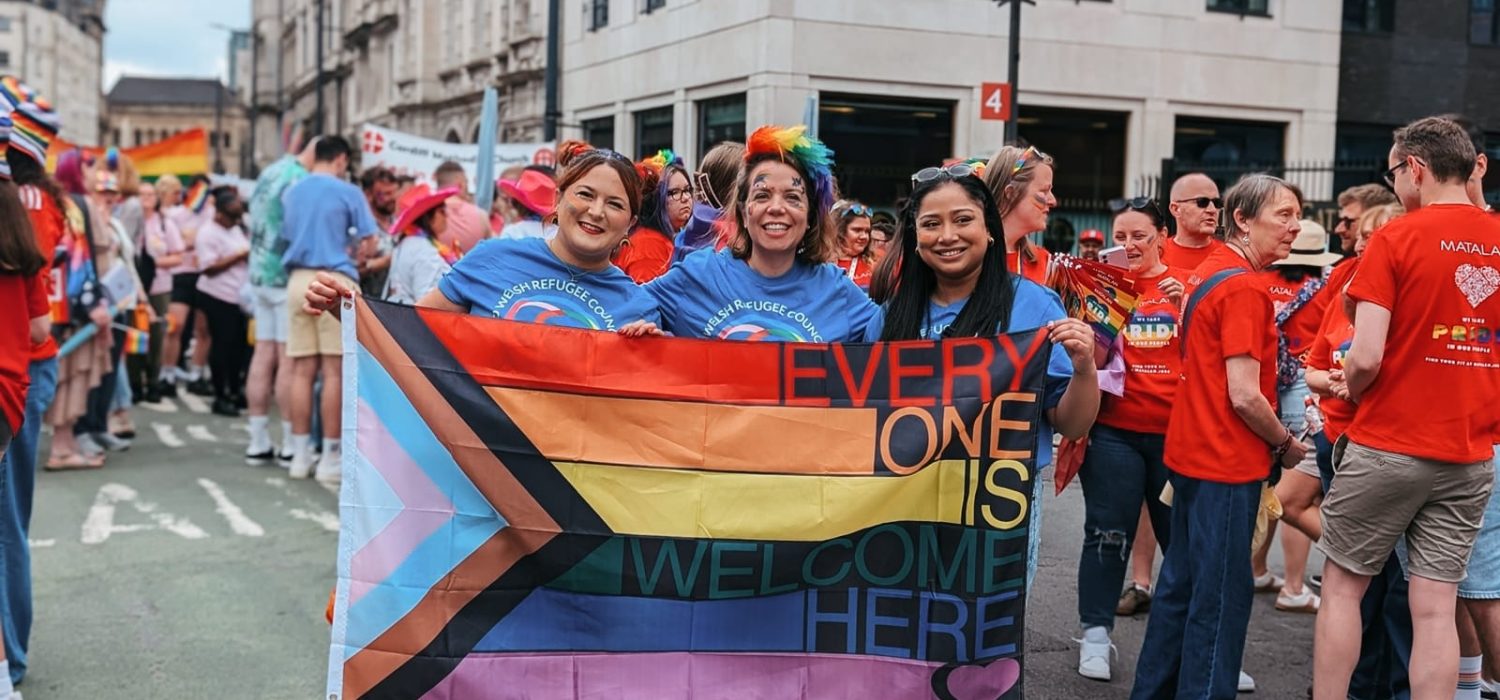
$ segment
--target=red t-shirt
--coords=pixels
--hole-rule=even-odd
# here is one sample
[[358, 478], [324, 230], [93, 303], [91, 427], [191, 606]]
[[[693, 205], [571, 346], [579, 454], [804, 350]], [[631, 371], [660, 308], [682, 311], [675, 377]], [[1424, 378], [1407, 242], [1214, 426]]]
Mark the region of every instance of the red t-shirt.
[[1181, 375], [1181, 355], [1178, 336], [1180, 309], [1159, 286], [1169, 278], [1185, 283], [1191, 271], [1168, 267], [1163, 273], [1154, 277], [1135, 278], [1139, 300], [1135, 309], [1123, 330], [1123, 357], [1126, 368], [1124, 397], [1104, 393], [1098, 423], [1123, 430], [1159, 434], [1165, 434]]
[[1175, 237], [1165, 240], [1162, 256], [1162, 261], [1170, 267], [1180, 268], [1191, 271], [1196, 269], [1214, 252], [1225, 247], [1224, 243], [1216, 239], [1209, 239], [1209, 244], [1203, 247], [1193, 248], [1180, 245]]
[[[1281, 329], [1287, 336], [1292, 357], [1302, 357], [1316, 336], [1331, 296], [1326, 285], [1288, 319]], [[1288, 282], [1275, 269], [1260, 272], [1257, 276], [1271, 297], [1273, 305], [1273, 317], [1294, 299], [1306, 280], [1302, 282]]]
[[[63, 214], [51, 197], [32, 184], [18, 188], [19, 199], [26, 208], [39, 249], [49, 263], [65, 230], [66, 222]], [[60, 311], [63, 315], [62, 320], [66, 320], [66, 290], [62, 287], [61, 268], [51, 268], [41, 273], [46, 275], [46, 298], [55, 309], [53, 313], [55, 322]], [[30, 360], [45, 360], [56, 356], [59, 348], [50, 334], [43, 342], [32, 347]]]
[[[1277, 338], [1271, 301], [1261, 281], [1251, 272], [1227, 278], [1198, 302], [1182, 340], [1188, 347], [1183, 363], [1183, 379], [1178, 389], [1166, 434], [1164, 461], [1175, 472], [1193, 478], [1221, 483], [1240, 484], [1263, 480], [1269, 475], [1271, 460], [1270, 447], [1248, 427], [1231, 406], [1227, 383], [1226, 359], [1246, 355], [1260, 363], [1260, 390], [1274, 408], [1276, 404], [1276, 354]], [[1218, 271], [1234, 268], [1250, 269], [1246, 260], [1229, 247], [1222, 247], [1209, 256], [1185, 285], [1188, 300], [1195, 289]]]
[[1500, 221], [1469, 204], [1430, 205], [1398, 217], [1374, 233], [1347, 293], [1351, 298], [1390, 309], [1391, 319], [1379, 373], [1365, 392], [1347, 436], [1362, 445], [1395, 453], [1452, 463], [1471, 463], [1491, 459], [1500, 413], [1495, 397], [1500, 396], [1500, 347]]
[[[1331, 294], [1320, 328], [1309, 350], [1304, 363], [1307, 368], [1329, 371], [1342, 368], [1353, 337], [1353, 327], [1344, 311], [1342, 300], [1342, 288], [1358, 267], [1357, 263], [1341, 264], [1330, 274], [1328, 283], [1324, 291]], [[1324, 433], [1330, 442], [1334, 442], [1346, 431], [1356, 412], [1356, 404], [1330, 396], [1322, 396], [1319, 401], [1319, 407], [1324, 417]]]
[[836, 261], [836, 265], [853, 281], [863, 290], [868, 290], [874, 269], [875, 263], [867, 260], [862, 257], [842, 258]]
[[1023, 261], [1018, 252], [1013, 251], [1007, 252], [1006, 261], [1008, 271], [1012, 274], [1021, 274], [1024, 278], [1046, 287], [1050, 253], [1045, 249], [1039, 246], [1031, 245], [1031, 249], [1035, 255], [1035, 259], [1030, 261]]
[[628, 237], [613, 257], [613, 263], [639, 284], [644, 284], [664, 274], [670, 266], [674, 245], [673, 241], [663, 233], [650, 228], [640, 227]]
[[25, 276], [0, 273], [0, 298], [8, 301], [0, 305], [0, 413], [14, 432], [19, 429], [23, 418], [26, 393], [29, 385], [29, 365], [32, 355], [32, 346], [30, 340], [30, 319], [49, 315], [50, 311], [44, 283], [44, 275]]

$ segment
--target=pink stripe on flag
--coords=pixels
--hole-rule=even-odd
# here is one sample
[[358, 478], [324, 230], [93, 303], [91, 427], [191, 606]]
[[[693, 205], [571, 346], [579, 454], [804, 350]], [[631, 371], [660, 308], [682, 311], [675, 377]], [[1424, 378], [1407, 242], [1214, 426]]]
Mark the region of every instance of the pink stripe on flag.
[[[424, 696], [428, 700], [454, 700], [482, 697], [492, 700], [677, 700], [782, 700], [786, 698], [818, 698], [822, 700], [869, 700], [873, 698], [934, 699], [933, 677], [944, 664], [867, 656], [815, 654], [727, 654], [678, 652], [634, 654], [471, 654], [464, 659], [445, 680]], [[942, 679], [952, 697], [961, 700], [996, 700], [1019, 681], [1020, 665], [1009, 658], [982, 666], [966, 666], [954, 670]]]
[[374, 458], [368, 459], [406, 507], [364, 546], [353, 554], [350, 567], [350, 606], [356, 602], [397, 569], [413, 550], [454, 516], [455, 507], [400, 445], [392, 438], [376, 413], [364, 400], [358, 402], [359, 433], [356, 440], [360, 453]]

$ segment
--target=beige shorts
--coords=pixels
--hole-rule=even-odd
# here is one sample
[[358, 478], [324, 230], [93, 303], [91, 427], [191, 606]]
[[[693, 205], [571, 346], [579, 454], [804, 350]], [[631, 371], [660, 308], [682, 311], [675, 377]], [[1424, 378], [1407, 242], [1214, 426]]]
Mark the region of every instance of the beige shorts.
[[1378, 575], [1401, 536], [1406, 536], [1410, 573], [1435, 581], [1457, 583], [1464, 581], [1467, 564], [1479, 531], [1495, 477], [1492, 459], [1470, 464], [1448, 463], [1377, 450], [1348, 440], [1345, 448], [1335, 453], [1335, 477], [1321, 507], [1324, 534], [1320, 546], [1328, 558], [1352, 573], [1368, 576]]
[[289, 323], [286, 352], [289, 357], [338, 356], [342, 352], [340, 320], [336, 314], [326, 313], [315, 316], [305, 312], [302, 307], [306, 292], [318, 272], [327, 272], [349, 287], [357, 289], [357, 284], [350, 278], [340, 273], [329, 271], [306, 269], [297, 269], [290, 272], [286, 292], [286, 304]]

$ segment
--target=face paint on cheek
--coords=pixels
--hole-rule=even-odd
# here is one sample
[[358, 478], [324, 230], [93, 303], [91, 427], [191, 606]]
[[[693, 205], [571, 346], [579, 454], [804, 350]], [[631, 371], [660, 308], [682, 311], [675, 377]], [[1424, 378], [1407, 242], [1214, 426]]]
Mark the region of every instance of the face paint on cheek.
[[1045, 211], [1050, 208], [1048, 204], [1046, 196], [1040, 193], [1033, 193], [1032, 196], [1034, 205], [1040, 210]]

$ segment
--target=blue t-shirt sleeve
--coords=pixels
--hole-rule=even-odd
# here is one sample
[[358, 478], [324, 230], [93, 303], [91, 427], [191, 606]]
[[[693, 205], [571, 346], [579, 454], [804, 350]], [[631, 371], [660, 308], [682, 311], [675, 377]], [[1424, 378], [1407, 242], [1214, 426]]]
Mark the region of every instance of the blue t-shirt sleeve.
[[[1067, 318], [1059, 296], [1051, 290], [1026, 280], [1018, 282], [1012, 311], [1011, 328], [1018, 330], [1045, 327], [1047, 323]], [[1055, 408], [1059, 403], [1069, 384], [1073, 373], [1072, 362], [1061, 344], [1052, 346], [1049, 358], [1044, 403], [1045, 408]]]
[[[850, 328], [847, 340], [853, 343], [865, 338], [880, 309], [871, 299], [866, 291], [861, 289], [845, 275], [840, 272], [836, 275], [839, 294], [843, 296], [848, 310], [847, 317], [850, 323]], [[879, 329], [875, 332], [878, 338]]]
[[658, 310], [657, 325], [663, 329], [678, 336], [697, 337], [681, 331], [680, 302], [687, 298], [688, 269], [694, 261], [685, 260], [671, 266], [667, 272], [641, 287], [655, 304]]
[[885, 306], [881, 305], [876, 307], [864, 329], [863, 338], [864, 342], [878, 342], [883, 332], [883, 328], [886, 316], [886, 311]]
[[353, 218], [352, 222], [355, 229], [353, 233], [354, 238], [363, 239], [381, 232], [381, 228], [372, 215], [369, 205], [357, 188], [350, 186], [346, 191], [349, 197], [348, 204]]
[[452, 303], [471, 308], [484, 302], [479, 301], [478, 292], [484, 288], [486, 279], [491, 277], [489, 273], [494, 252], [494, 246], [481, 243], [454, 264], [450, 271], [439, 280], [438, 289]]

